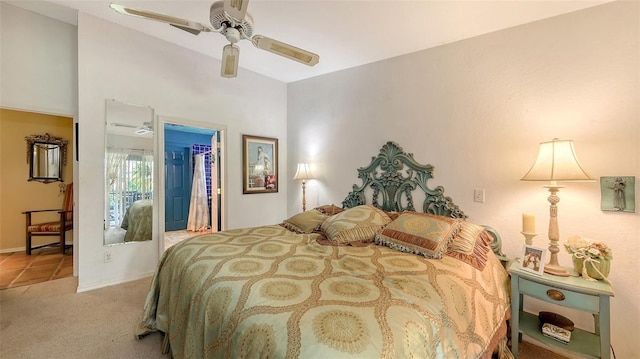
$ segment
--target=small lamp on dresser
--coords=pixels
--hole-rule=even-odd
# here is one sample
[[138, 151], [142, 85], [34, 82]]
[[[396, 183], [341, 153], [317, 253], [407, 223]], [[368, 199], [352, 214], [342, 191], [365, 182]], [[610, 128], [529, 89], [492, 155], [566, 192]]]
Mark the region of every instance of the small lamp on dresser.
[[295, 174], [293, 178], [295, 180], [302, 180], [302, 204], [303, 212], [306, 211], [306, 200], [305, 196], [306, 184], [306, 180], [313, 178], [308, 165], [306, 162], [301, 162], [297, 164], [297, 169]]
[[549, 245], [550, 257], [549, 263], [545, 265], [544, 272], [554, 275], [561, 276], [569, 276], [569, 272], [558, 264], [558, 255], [559, 249], [558, 245], [559, 237], [559, 232], [557, 218], [557, 205], [559, 198], [557, 194], [563, 186], [559, 186], [556, 182], [595, 181], [584, 170], [579, 163], [571, 140], [560, 140], [556, 138], [551, 141], [540, 143], [538, 156], [534, 164], [521, 180], [524, 181], [539, 181], [550, 182], [546, 187], [550, 193], [548, 200], [550, 204], [550, 218], [548, 235], [550, 243]]

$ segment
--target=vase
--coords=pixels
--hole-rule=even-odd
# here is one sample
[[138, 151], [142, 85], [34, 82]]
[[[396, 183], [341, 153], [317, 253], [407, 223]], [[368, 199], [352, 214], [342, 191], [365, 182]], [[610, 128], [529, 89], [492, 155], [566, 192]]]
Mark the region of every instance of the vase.
[[[597, 259], [587, 262], [586, 267], [587, 273], [591, 278], [598, 279], [604, 279], [609, 275], [610, 271], [611, 259], [603, 258], [597, 258]], [[573, 256], [572, 258], [575, 271], [581, 276], [585, 265], [584, 263], [584, 259]]]

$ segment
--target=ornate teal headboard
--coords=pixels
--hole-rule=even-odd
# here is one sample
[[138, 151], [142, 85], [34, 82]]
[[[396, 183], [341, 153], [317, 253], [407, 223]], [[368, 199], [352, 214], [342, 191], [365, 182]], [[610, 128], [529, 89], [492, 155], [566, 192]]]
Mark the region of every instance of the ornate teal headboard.
[[[360, 205], [367, 204], [364, 191], [370, 186], [373, 191], [372, 204], [385, 211], [415, 211], [413, 196], [413, 191], [419, 188], [424, 192], [425, 198], [422, 208], [422, 212], [457, 218], [467, 218], [463, 211], [454, 203], [450, 197], [444, 196], [444, 189], [441, 185], [432, 190], [428, 186], [427, 181], [433, 177], [433, 165], [422, 165], [414, 160], [413, 154], [404, 152], [402, 148], [394, 142], [388, 141], [380, 150], [379, 154], [373, 158], [369, 165], [358, 169], [358, 177], [364, 182], [359, 186], [354, 184], [353, 189], [342, 203], [344, 208], [350, 208]], [[382, 195], [382, 204], [378, 199]]]
[[[450, 197], [444, 195], [444, 187], [438, 186], [434, 189], [429, 188], [427, 181], [433, 177], [434, 166], [430, 165], [423, 165], [415, 161], [412, 153], [406, 153], [396, 142], [388, 141], [380, 150], [378, 155], [372, 159], [370, 164], [357, 170], [358, 176], [362, 181], [361, 185], [354, 184], [353, 189], [342, 202], [343, 208], [350, 208], [360, 205], [368, 204], [365, 193], [368, 187], [373, 191], [371, 204], [385, 211], [390, 212], [416, 211], [414, 204], [414, 191], [419, 188], [423, 192], [425, 197], [422, 207], [422, 212], [455, 218], [465, 219], [468, 217], [453, 201]], [[492, 243], [492, 249], [500, 259], [507, 259], [501, 251], [501, 237], [492, 227], [485, 226], [494, 239]]]

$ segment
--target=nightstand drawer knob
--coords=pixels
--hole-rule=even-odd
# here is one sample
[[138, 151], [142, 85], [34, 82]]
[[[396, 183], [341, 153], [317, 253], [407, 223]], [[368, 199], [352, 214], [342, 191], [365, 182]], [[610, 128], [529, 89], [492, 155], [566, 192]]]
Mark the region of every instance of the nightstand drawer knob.
[[562, 301], [565, 299], [565, 295], [561, 292], [557, 290], [553, 289], [551, 289], [546, 292], [546, 293], [549, 298], [556, 301]]

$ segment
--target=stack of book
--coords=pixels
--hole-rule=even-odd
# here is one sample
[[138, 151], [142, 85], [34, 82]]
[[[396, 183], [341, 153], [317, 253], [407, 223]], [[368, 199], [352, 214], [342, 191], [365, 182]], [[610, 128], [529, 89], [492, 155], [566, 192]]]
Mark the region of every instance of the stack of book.
[[568, 345], [569, 341], [570, 343], [571, 332], [568, 330], [557, 326], [550, 323], [544, 323], [542, 327], [542, 331], [543, 335]]

